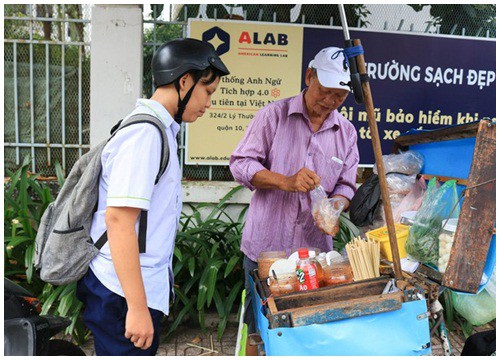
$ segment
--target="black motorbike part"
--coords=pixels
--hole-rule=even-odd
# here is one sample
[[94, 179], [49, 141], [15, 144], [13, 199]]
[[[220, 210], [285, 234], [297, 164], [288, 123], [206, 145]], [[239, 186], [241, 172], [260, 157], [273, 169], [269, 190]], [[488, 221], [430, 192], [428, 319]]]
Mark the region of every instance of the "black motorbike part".
[[49, 341], [49, 347], [47, 355], [52, 356], [86, 356], [85, 352], [78, 346], [68, 341], [58, 339], [54, 339]]

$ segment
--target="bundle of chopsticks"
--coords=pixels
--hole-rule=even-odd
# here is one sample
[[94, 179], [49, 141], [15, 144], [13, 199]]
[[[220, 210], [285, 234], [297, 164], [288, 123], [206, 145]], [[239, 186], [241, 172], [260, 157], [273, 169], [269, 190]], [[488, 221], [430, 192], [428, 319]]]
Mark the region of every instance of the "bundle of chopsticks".
[[355, 281], [372, 278], [381, 276], [379, 268], [380, 262], [380, 243], [376, 241], [363, 239], [360, 237], [356, 237], [346, 245], [346, 250], [351, 268], [352, 268]]

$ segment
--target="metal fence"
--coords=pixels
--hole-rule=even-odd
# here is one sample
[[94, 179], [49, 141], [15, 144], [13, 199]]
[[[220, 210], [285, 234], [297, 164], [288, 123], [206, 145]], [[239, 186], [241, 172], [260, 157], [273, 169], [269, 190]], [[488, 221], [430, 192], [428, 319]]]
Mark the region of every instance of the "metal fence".
[[78, 5], [22, 5], [4, 5], [4, 149], [5, 169], [15, 170], [22, 162], [25, 155], [31, 158], [31, 171], [47, 176], [54, 175], [54, 165], [57, 160], [68, 171], [79, 157], [89, 149], [90, 79], [90, 6]]
[[[17, 5], [4, 5], [4, 131], [5, 169], [16, 169], [26, 155], [31, 157], [31, 170], [46, 176], [54, 175], [54, 162], [59, 161], [67, 173], [81, 155], [89, 149], [90, 105], [90, 5]], [[240, 5], [212, 4], [168, 5], [143, 5], [144, 21], [144, 82], [143, 95], [148, 98], [154, 90], [149, 66], [153, 53], [160, 44], [171, 39], [187, 36], [187, 18], [243, 20], [322, 25], [340, 25], [337, 5], [292, 4], [252, 4]], [[384, 31], [407, 31], [496, 38], [496, 9], [494, 4], [463, 5], [459, 4], [415, 5], [395, 4], [369, 5], [349, 4], [345, 6], [349, 27]], [[233, 180], [232, 176], [227, 166], [196, 166], [183, 164], [185, 149], [185, 129], [183, 125], [179, 137], [179, 155], [184, 179], [197, 180]]]

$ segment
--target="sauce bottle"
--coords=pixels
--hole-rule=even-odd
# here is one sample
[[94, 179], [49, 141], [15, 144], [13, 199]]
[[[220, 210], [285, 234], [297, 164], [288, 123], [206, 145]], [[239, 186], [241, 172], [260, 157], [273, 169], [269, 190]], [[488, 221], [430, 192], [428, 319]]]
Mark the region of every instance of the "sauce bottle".
[[296, 271], [297, 276], [299, 283], [299, 290], [302, 291], [310, 290], [319, 288], [319, 285], [317, 277], [317, 270], [315, 265], [309, 258], [309, 250], [306, 248], [302, 248], [298, 250], [299, 258], [297, 262]]

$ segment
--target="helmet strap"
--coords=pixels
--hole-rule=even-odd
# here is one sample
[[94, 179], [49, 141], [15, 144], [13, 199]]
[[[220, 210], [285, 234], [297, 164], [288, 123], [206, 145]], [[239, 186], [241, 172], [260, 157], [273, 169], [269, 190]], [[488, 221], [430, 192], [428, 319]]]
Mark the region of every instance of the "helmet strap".
[[194, 83], [187, 93], [186, 94], [183, 99], [181, 99], [180, 92], [180, 79], [176, 79], [174, 83], [176, 89], [178, 94], [178, 107], [177, 112], [175, 115], [174, 119], [177, 123], [181, 124], [182, 120], [182, 117], [185, 110], [188, 102], [196, 85], [201, 78], [201, 72], [197, 73], [193, 76]]

